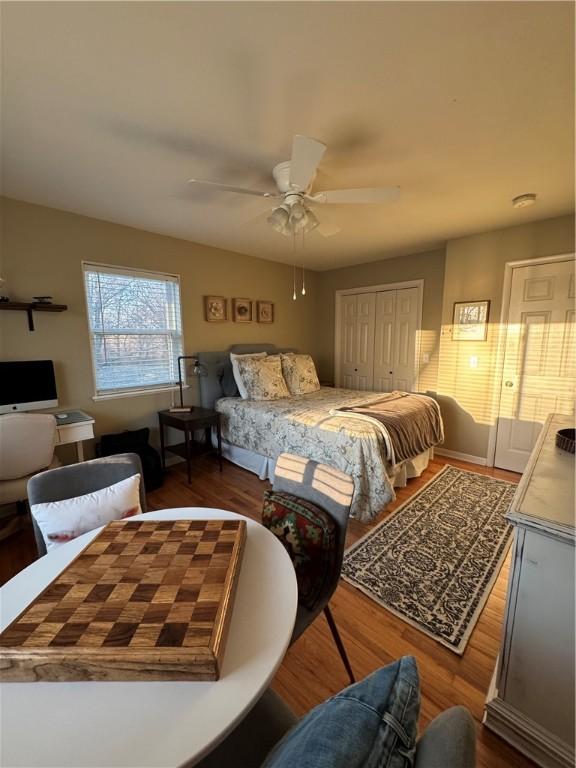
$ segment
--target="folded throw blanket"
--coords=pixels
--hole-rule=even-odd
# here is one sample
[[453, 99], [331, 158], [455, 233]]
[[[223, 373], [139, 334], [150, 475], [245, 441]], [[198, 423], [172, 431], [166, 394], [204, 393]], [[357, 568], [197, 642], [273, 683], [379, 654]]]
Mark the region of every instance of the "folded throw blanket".
[[395, 391], [357, 405], [335, 409], [334, 414], [350, 415], [355, 418], [367, 418], [383, 427], [389, 438], [388, 452], [390, 461], [393, 465], [414, 457], [428, 449], [442, 442], [444, 438], [442, 420], [438, 403], [428, 396]]

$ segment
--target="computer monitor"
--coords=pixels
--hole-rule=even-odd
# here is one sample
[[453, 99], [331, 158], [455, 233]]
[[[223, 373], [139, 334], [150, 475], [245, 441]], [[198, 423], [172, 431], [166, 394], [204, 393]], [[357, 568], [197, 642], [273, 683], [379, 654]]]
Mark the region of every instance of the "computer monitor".
[[0, 413], [6, 413], [58, 407], [58, 403], [53, 361], [49, 360], [35, 360], [33, 361], [0, 361]]

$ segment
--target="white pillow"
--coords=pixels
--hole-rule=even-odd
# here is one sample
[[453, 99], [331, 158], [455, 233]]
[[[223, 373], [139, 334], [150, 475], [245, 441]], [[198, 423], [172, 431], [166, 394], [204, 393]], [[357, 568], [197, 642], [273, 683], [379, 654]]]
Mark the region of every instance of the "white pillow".
[[52, 549], [82, 534], [115, 520], [130, 517], [141, 513], [139, 490], [140, 484], [140, 474], [136, 474], [101, 490], [65, 500], [31, 505], [31, 511], [41, 531], [47, 550]]
[[242, 354], [238, 354], [230, 353], [230, 358], [232, 366], [233, 375], [241, 398], [246, 399], [248, 398], [247, 390], [238, 367], [238, 360], [250, 358], [259, 359], [265, 358], [267, 354], [266, 352], [256, 352], [258, 353]]

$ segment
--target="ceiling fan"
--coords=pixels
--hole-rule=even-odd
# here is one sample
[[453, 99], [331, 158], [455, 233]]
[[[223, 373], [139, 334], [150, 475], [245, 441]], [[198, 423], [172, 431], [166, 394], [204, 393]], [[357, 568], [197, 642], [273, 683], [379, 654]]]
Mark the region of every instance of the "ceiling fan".
[[191, 178], [188, 183], [203, 186], [222, 191], [268, 198], [282, 201], [271, 213], [267, 219], [268, 224], [283, 235], [290, 236], [311, 231], [317, 228], [318, 233], [328, 236], [340, 230], [336, 228], [322, 227], [320, 222], [310, 207], [319, 204], [377, 204], [386, 203], [399, 199], [400, 187], [358, 188], [312, 192], [312, 187], [318, 166], [327, 148], [322, 142], [309, 137], [296, 134], [293, 139], [291, 160], [276, 164], [272, 172], [277, 187], [276, 191], [261, 191]]

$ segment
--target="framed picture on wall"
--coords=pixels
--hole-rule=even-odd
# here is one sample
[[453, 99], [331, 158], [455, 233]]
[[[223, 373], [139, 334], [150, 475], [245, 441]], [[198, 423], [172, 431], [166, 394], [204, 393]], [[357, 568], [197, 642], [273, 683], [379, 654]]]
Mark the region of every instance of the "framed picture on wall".
[[252, 322], [252, 302], [250, 299], [240, 298], [232, 298], [232, 314], [234, 322]]
[[487, 337], [487, 329], [490, 305], [490, 300], [480, 300], [482, 301], [458, 302], [454, 302], [453, 326], [452, 340], [484, 341]]
[[269, 301], [257, 301], [257, 321], [260, 323], [272, 323], [274, 320], [274, 304]]
[[209, 322], [224, 322], [228, 320], [227, 311], [227, 300], [225, 297], [217, 296], [204, 296], [204, 300], [205, 320]]

